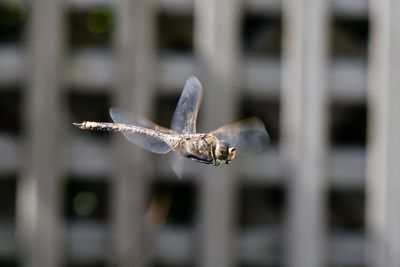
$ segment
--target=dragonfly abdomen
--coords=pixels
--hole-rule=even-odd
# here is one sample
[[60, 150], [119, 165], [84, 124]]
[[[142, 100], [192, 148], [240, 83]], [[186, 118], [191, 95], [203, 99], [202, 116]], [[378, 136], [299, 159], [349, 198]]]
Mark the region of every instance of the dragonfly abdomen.
[[84, 121], [86, 122], [78, 123], [73, 123], [73, 125], [74, 125], [81, 129], [88, 130], [108, 131], [114, 131], [112, 132], [123, 131], [129, 131], [131, 127], [127, 125], [121, 124], [112, 123], [96, 122]]
[[145, 128], [139, 126], [120, 123], [114, 123], [96, 122], [86, 121], [81, 123], [72, 123], [76, 126], [81, 129], [86, 130], [108, 131], [115, 132], [129, 132], [158, 139], [168, 144], [174, 139], [168, 134], [157, 131], [153, 129]]
[[157, 132], [152, 129], [145, 128], [133, 125], [124, 124], [116, 123], [94, 122], [88, 121], [84, 121], [86, 122], [78, 123], [73, 123], [73, 126], [74, 125], [81, 129], [88, 130], [106, 131], [117, 132], [131, 132], [139, 134], [143, 134], [151, 136], [157, 136], [161, 138], [163, 134]]

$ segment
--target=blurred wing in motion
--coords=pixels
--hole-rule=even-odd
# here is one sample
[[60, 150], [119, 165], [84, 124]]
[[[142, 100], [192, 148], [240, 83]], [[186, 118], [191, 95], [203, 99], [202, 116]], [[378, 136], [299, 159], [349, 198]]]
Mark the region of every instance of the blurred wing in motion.
[[[171, 129], [176, 132], [186, 134], [192, 134], [196, 133], [196, 126], [197, 116], [200, 106], [202, 98], [202, 94], [203, 90], [202, 85], [196, 77], [190, 77], [186, 82], [182, 93], [173, 116], [171, 124]], [[180, 179], [184, 175], [187, 163], [186, 159], [175, 153], [171, 155], [170, 161], [170, 165]]]
[[[171, 134], [175, 133], [169, 129], [160, 126], [143, 117], [125, 114], [124, 112], [117, 108], [111, 108], [109, 112], [112, 119], [115, 123], [119, 123], [124, 124], [138, 126], [143, 128], [150, 129]], [[130, 132], [122, 132], [125, 137], [132, 143], [142, 148], [155, 153], [164, 154], [170, 151], [171, 149], [169, 145], [159, 138], [152, 136], [146, 135]]]
[[196, 133], [196, 124], [197, 116], [201, 101], [202, 97], [202, 93], [203, 89], [201, 84], [196, 77], [190, 77], [186, 82], [182, 93], [176, 108], [173, 118], [172, 117], [171, 129], [176, 132], [186, 134], [191, 134]]
[[181, 156], [176, 153], [172, 153], [170, 157], [170, 163], [171, 167], [176, 174], [181, 180], [184, 175], [185, 167], [185, 158]]
[[264, 151], [267, 147], [269, 143], [269, 136], [263, 123], [261, 120], [255, 117], [252, 117], [247, 119], [239, 121], [235, 123], [224, 126], [215, 130], [211, 133], [219, 139], [228, 142], [232, 146], [240, 150], [242, 149], [247, 150], [254, 152], [260, 152]]
[[198, 164], [198, 163], [192, 160], [185, 157], [183, 157], [177, 153], [171, 153], [168, 155], [170, 158], [170, 164], [173, 170], [180, 179], [193, 176], [193, 174], [197, 174], [196, 175], [200, 174], [204, 171], [202, 164]]

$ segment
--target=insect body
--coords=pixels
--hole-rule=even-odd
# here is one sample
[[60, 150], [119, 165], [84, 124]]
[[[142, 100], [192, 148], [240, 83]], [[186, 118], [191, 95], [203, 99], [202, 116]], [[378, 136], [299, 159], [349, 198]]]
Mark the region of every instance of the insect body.
[[[110, 108], [110, 115], [115, 123], [97, 122], [91, 122], [87, 121], [73, 124], [81, 129], [92, 130], [122, 132], [129, 141], [143, 148], [152, 152], [162, 154], [167, 153], [171, 150], [182, 156], [201, 163], [210, 164], [217, 166], [221, 164], [228, 164], [236, 157], [236, 148], [242, 148], [261, 151], [265, 149], [269, 141], [269, 137], [263, 123], [258, 119], [254, 117], [224, 126], [208, 133], [196, 133], [196, 122], [202, 96], [202, 87], [199, 81], [194, 76], [187, 80], [172, 120], [171, 129], [162, 127], [142, 117], [136, 116], [130, 116], [116, 108]], [[180, 177], [180, 174], [175, 167], [174, 169]]]
[[[221, 164], [229, 164], [230, 161], [234, 159], [237, 150], [225, 142], [219, 140], [211, 134], [194, 134], [190, 135], [167, 132], [140, 127], [133, 125], [122, 124], [118, 123], [90, 122], [87, 121], [82, 123], [73, 123], [79, 128], [87, 130], [92, 130], [120, 132], [128, 132], [132, 134], [142, 135], [149, 139], [149, 140], [154, 139], [164, 142], [169, 148], [187, 158], [203, 163], [217, 166]], [[165, 153], [169, 151], [161, 150], [162, 146], [160, 144], [160, 153]]]
[[219, 140], [211, 134], [198, 134], [192, 136], [184, 137], [178, 141], [173, 144], [173, 150], [181, 154], [190, 159], [196, 160], [196, 161], [208, 164], [213, 164], [217, 166], [221, 164], [229, 164], [231, 160], [233, 160], [236, 154], [236, 149], [232, 147], [228, 144], [224, 142]]

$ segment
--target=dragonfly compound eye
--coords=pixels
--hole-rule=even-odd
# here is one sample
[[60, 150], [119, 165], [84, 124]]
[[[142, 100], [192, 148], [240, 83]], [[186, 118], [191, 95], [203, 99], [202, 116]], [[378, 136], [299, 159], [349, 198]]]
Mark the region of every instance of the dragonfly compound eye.
[[227, 161], [230, 161], [234, 159], [236, 155], [236, 149], [232, 147], [230, 147], [229, 146], [228, 151]]
[[215, 150], [215, 154], [216, 158], [220, 160], [225, 161], [228, 159], [230, 152], [231, 147], [226, 143], [221, 141], [217, 143]]

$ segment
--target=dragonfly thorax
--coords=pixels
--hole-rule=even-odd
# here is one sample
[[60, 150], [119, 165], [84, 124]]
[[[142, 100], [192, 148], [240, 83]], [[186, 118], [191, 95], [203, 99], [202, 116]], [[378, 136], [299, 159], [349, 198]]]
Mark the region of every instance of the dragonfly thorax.
[[229, 164], [234, 158], [236, 153], [236, 149], [232, 147], [227, 143], [218, 139], [214, 136], [209, 134], [197, 134], [185, 136], [180, 139], [172, 144], [172, 149], [177, 152], [186, 157], [193, 160], [208, 164], [212, 164], [217, 166], [221, 164]]

